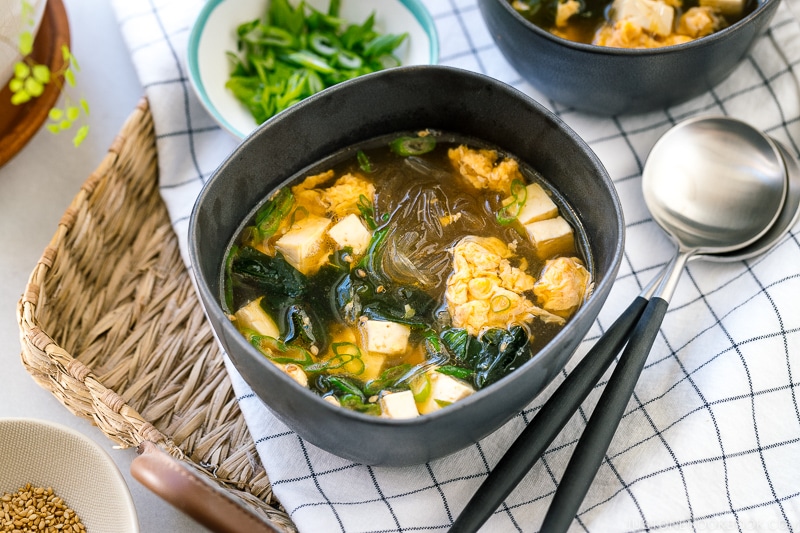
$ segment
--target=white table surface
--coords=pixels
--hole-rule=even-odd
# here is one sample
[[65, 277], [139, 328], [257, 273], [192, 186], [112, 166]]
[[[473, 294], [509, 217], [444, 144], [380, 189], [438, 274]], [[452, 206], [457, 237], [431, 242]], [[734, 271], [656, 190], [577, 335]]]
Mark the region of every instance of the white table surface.
[[16, 306], [37, 260], [55, 232], [59, 220], [81, 185], [101, 161], [127, 117], [132, 112], [143, 93], [111, 7], [106, 0], [64, 0], [71, 28], [71, 48], [81, 67], [73, 95], [84, 95], [91, 107], [89, 136], [79, 148], [73, 147], [70, 134], [54, 135], [43, 129], [10, 161], [0, 168], [0, 321], [0, 417], [30, 417], [59, 423], [73, 428], [90, 437], [111, 455], [128, 483], [136, 506], [142, 533], [159, 532], [199, 532], [207, 530], [153, 494], [130, 475], [130, 463], [136, 455], [135, 449], [114, 449], [114, 443], [92, 424], [73, 415], [47, 391], [37, 385], [20, 362], [19, 332], [16, 320]]

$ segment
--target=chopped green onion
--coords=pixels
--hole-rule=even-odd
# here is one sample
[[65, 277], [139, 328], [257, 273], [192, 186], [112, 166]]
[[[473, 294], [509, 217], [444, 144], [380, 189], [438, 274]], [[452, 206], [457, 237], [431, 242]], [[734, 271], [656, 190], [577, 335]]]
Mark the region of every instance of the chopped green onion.
[[445, 365], [436, 369], [437, 372], [454, 377], [467, 381], [471, 380], [474, 374], [473, 370], [465, 368], [452, 365]]
[[429, 376], [425, 373], [414, 376], [409, 385], [409, 387], [416, 403], [424, 402], [429, 397], [431, 390], [431, 386]]
[[301, 347], [285, 343], [275, 338], [258, 334], [252, 331], [245, 331], [244, 334], [250, 344], [257, 348], [260, 352], [274, 362], [282, 364], [293, 363], [305, 367], [313, 362], [312, 356], [308, 351]]
[[361, 24], [350, 24], [339, 17], [340, 0], [331, 0], [327, 13], [318, 10], [302, 1], [295, 8], [286, 0], [271, 0], [263, 18], [244, 22], [237, 27], [237, 51], [226, 51], [231, 64], [230, 75], [224, 86], [246, 107], [257, 123], [262, 123], [275, 114], [326, 88], [351, 78], [399, 64], [399, 60], [391, 54], [407, 38], [407, 34], [379, 34], [374, 28], [374, 12]]
[[510, 298], [506, 295], [497, 295], [492, 298], [490, 305], [493, 312], [498, 313], [508, 310], [511, 306], [511, 302]]
[[363, 64], [363, 60], [357, 54], [341, 50], [336, 56], [336, 60], [338, 64], [342, 67], [346, 69], [353, 70], [360, 68]]
[[310, 365], [305, 368], [306, 372], [313, 373], [340, 369], [348, 365], [348, 373], [358, 375], [364, 372], [365, 368], [360, 349], [354, 343], [348, 342], [341, 342], [332, 344], [332, 349], [334, 353], [334, 357], [322, 362], [315, 363]]
[[328, 36], [318, 33], [312, 33], [309, 38], [309, 45], [312, 50], [318, 54], [325, 57], [330, 57], [336, 54], [337, 49], [332, 40]]
[[511, 201], [499, 210], [496, 217], [500, 224], [506, 225], [516, 220], [527, 200], [527, 189], [525, 185], [521, 180], [516, 179], [511, 181]]
[[400, 137], [394, 140], [390, 144], [390, 149], [396, 154], [404, 157], [411, 156], [422, 155], [431, 151], [436, 147], [436, 139], [430, 135], [413, 137], [409, 136]]
[[[362, 150], [357, 150], [357, 156], [358, 164], [362, 171], [369, 173], [373, 172], [372, 164], [368, 157]], [[361, 198], [367, 199], [362, 194], [359, 199], [359, 203], [361, 202]]]

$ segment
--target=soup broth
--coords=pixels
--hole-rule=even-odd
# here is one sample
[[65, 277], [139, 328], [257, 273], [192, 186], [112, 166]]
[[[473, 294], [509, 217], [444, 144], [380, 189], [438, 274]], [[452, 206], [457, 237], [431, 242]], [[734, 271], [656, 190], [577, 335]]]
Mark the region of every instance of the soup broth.
[[416, 416], [441, 409], [502, 378], [526, 362], [561, 330], [591, 292], [591, 252], [577, 217], [544, 178], [512, 156], [476, 139], [432, 131], [398, 133], [346, 149], [286, 182], [243, 225], [230, 248], [223, 271], [224, 304], [238, 330], [269, 359], [298, 382], [334, 404], [370, 414], [398, 418]]

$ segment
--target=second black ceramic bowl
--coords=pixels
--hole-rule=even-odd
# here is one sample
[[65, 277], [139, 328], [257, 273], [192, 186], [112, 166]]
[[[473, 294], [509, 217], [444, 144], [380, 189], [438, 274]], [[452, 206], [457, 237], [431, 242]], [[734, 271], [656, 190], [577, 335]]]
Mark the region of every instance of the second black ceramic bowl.
[[708, 90], [728, 77], [750, 49], [756, 37], [766, 30], [781, 0], [758, 0], [758, 7], [744, 19], [716, 33], [684, 44], [652, 49], [628, 49], [604, 47], [573, 42], [555, 36], [527, 20], [513, 9], [508, 0], [479, 0], [479, 7], [488, 29], [502, 53], [523, 78], [548, 98], [576, 109], [602, 115], [611, 115], [652, 111], [685, 101]]
[[[614, 282], [623, 251], [624, 221], [618, 198], [607, 172], [590, 148], [556, 116], [522, 93], [491, 78], [466, 71], [442, 66], [419, 66], [392, 69], [345, 82], [304, 101], [263, 124], [224, 161], [205, 186], [196, 203], [190, 222], [190, 256], [201, 300], [215, 332], [240, 374], [276, 416], [308, 441], [329, 452], [361, 463], [399, 465], [422, 463], [460, 450], [495, 430], [529, 404], [563, 368], [594, 321]], [[532, 166], [560, 192], [584, 226], [593, 255], [595, 288], [593, 294], [556, 338], [528, 362], [498, 382], [446, 408], [417, 418], [399, 420], [373, 417], [332, 405], [299, 385], [255, 350], [234, 327], [221, 307], [220, 274], [226, 251], [239, 226], [277, 186], [297, 173], [329, 155], [360, 142], [391, 133], [427, 128], [451, 132], [484, 140], [514, 154]]]

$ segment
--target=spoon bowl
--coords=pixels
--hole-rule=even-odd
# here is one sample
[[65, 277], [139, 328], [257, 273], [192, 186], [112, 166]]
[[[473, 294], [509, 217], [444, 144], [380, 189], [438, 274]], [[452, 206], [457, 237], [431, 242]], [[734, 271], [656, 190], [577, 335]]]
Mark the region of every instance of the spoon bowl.
[[684, 121], [672, 128], [657, 141], [647, 158], [642, 177], [644, 199], [655, 221], [684, 248], [713, 253], [721, 253], [744, 247], [754, 242], [770, 229], [779, 216], [786, 194], [787, 184], [786, 171], [780, 151], [770, 138], [746, 123], [729, 117], [699, 117]]
[[733, 251], [709, 254], [696, 254], [691, 259], [701, 259], [713, 262], [732, 262], [749, 259], [767, 252], [784, 239], [790, 230], [800, 218], [800, 165], [796, 157], [779, 141], [772, 139], [782, 156], [788, 181], [788, 185], [785, 202], [776, 221], [772, 225], [767, 232], [754, 242], [747, 246]]

